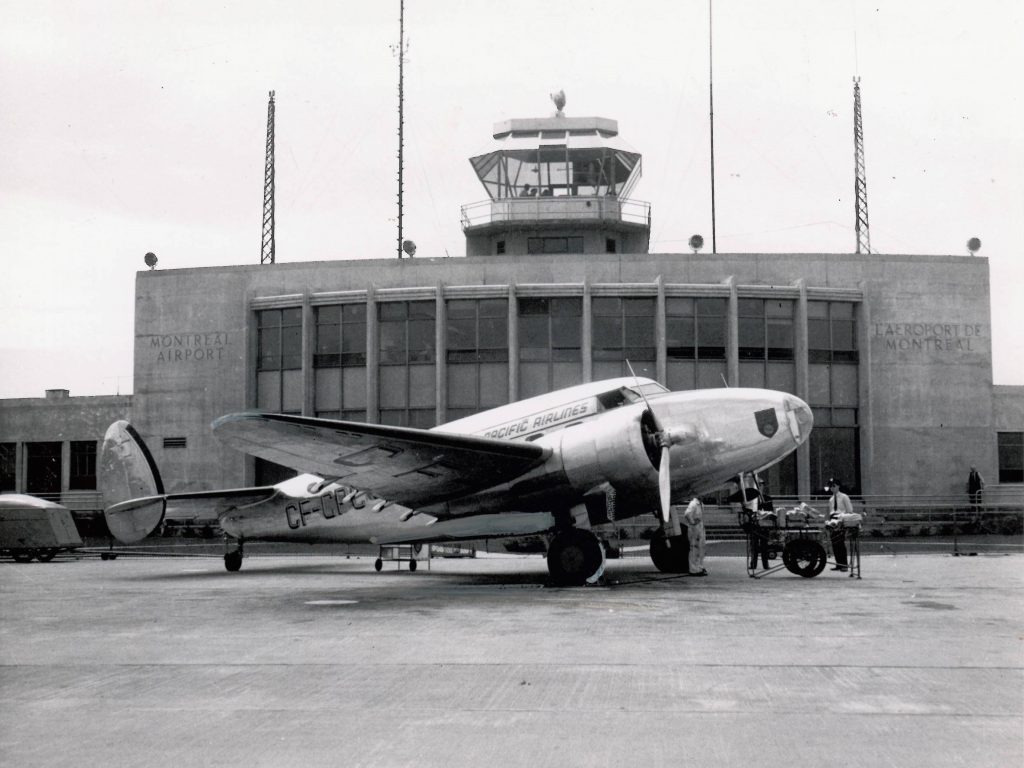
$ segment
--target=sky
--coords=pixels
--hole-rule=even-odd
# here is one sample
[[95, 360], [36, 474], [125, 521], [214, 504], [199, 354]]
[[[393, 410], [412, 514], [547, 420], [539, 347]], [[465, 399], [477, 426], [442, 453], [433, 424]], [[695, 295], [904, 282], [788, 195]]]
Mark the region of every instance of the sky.
[[[165, 269], [260, 263], [268, 91], [276, 93], [276, 258], [278, 262], [395, 257], [397, 246], [398, 2], [285, 2], [0, 0], [0, 354], [0, 397], [41, 397], [47, 388], [68, 388], [72, 395], [131, 393], [135, 275], [151, 251]], [[718, 252], [854, 252], [853, 75], [861, 77], [871, 247], [877, 253], [967, 256], [966, 240], [978, 236], [990, 266], [994, 382], [1024, 386], [1024, 258], [1024, 108], [1016, 81], [1024, 70], [1024, 5], [1015, 0], [715, 0], [712, 12], [716, 229]], [[467, 159], [492, 148], [492, 125], [505, 119], [553, 115], [549, 93], [565, 89], [567, 115], [617, 119], [623, 143], [642, 154], [644, 175], [631, 195], [652, 205], [652, 252], [687, 252], [688, 237], [699, 232], [710, 245], [709, 4], [706, 0], [518, 0], [514, 4], [463, 0], [406, 0], [404, 234], [418, 244], [417, 258], [465, 255], [459, 207], [487, 198]]]

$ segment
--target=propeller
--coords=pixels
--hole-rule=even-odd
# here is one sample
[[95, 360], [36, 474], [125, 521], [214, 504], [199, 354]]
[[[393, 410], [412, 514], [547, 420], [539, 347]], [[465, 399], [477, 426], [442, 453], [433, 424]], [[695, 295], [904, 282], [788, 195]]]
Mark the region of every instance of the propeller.
[[[654, 430], [654, 436], [661, 449], [661, 454], [658, 467], [659, 479], [659, 500], [661, 516], [664, 523], [668, 523], [670, 512], [671, 478], [670, 457], [670, 446], [672, 442], [672, 434], [669, 430], [661, 426], [637, 380], [637, 390], [644, 402], [651, 419]], [[631, 365], [627, 359], [627, 366], [636, 381], [637, 377]]]

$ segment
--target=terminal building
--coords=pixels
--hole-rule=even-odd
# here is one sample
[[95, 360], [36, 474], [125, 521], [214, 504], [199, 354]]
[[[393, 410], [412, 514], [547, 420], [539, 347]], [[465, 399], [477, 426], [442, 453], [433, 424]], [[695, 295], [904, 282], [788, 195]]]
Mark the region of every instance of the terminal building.
[[[251, 409], [427, 428], [494, 406], [569, 385], [635, 373], [677, 390], [730, 386], [769, 388], [794, 393], [813, 407], [815, 425], [809, 442], [765, 475], [773, 495], [809, 497], [837, 476], [852, 494], [865, 496], [962, 495], [972, 464], [1001, 495], [1024, 496], [1024, 387], [993, 386], [988, 260], [983, 257], [812, 253], [650, 253], [651, 206], [632, 197], [642, 171], [641, 155], [620, 145], [616, 120], [559, 116], [508, 120], [494, 126], [492, 151], [469, 159], [488, 198], [461, 209], [466, 257], [321, 261], [138, 272], [135, 284], [134, 395], [104, 399], [63, 397], [0, 401], [0, 490], [34, 492], [45, 460], [51, 490], [72, 491], [85, 442], [100, 440], [106, 421], [128, 417], [150, 446], [170, 493], [276, 482], [288, 471], [221, 446], [208, 427], [222, 414]], [[82, 410], [81, 429], [66, 430], [68, 408]]]

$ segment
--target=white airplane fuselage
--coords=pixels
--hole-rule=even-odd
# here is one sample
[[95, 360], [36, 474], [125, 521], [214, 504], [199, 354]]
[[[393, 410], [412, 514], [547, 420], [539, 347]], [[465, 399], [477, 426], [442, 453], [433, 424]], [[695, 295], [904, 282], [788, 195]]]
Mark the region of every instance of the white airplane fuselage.
[[[786, 393], [755, 389], [723, 389], [667, 392], [647, 380], [625, 379], [585, 384], [499, 407], [436, 427], [435, 431], [513, 441], [526, 440], [549, 449], [548, 459], [515, 479], [463, 497], [413, 510], [338, 483], [324, 483], [320, 477], [306, 474], [279, 484], [274, 497], [221, 514], [220, 526], [235, 538], [290, 541], [395, 543], [524, 535], [552, 530], [558, 512], [581, 507], [587, 495], [614, 490], [616, 520], [656, 510], [658, 503], [659, 450], [654, 440], [650, 410], [670, 436], [671, 498], [676, 502], [716, 489], [742, 472], [757, 471], [780, 460], [807, 439], [812, 423], [810, 408], [799, 399]], [[636, 394], [636, 385], [650, 390], [647, 403]]]

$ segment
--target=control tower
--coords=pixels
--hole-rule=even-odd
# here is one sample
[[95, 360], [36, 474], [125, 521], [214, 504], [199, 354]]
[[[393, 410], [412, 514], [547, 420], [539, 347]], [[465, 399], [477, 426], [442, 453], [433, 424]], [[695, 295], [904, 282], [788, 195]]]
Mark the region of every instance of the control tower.
[[621, 147], [616, 120], [598, 117], [564, 117], [564, 94], [553, 95], [558, 111], [554, 117], [513, 119], [494, 124], [494, 150], [469, 159], [490, 199], [462, 206], [462, 222], [468, 256], [575, 253], [648, 253], [650, 234], [650, 204], [628, 198], [641, 175], [641, 155]]

